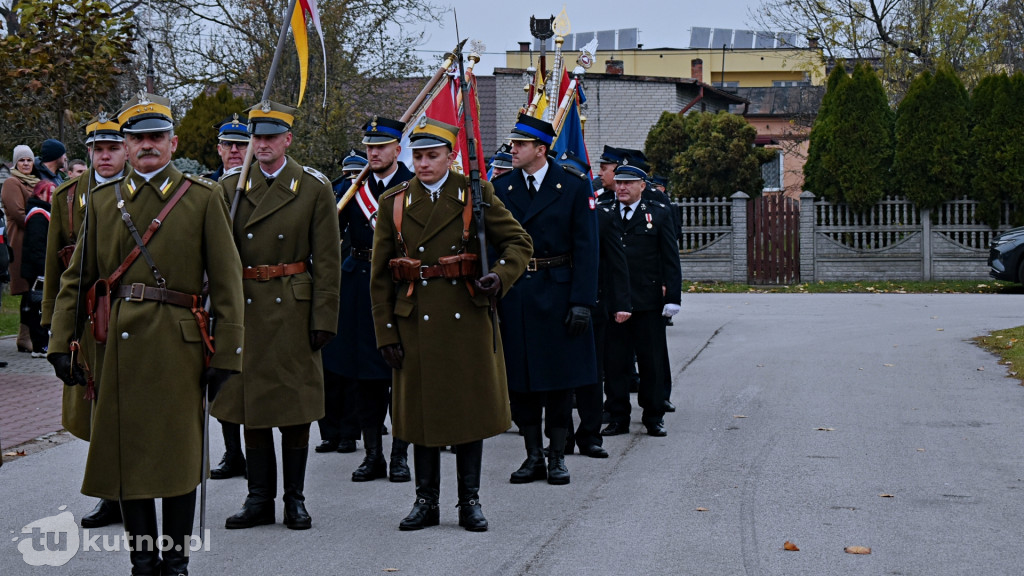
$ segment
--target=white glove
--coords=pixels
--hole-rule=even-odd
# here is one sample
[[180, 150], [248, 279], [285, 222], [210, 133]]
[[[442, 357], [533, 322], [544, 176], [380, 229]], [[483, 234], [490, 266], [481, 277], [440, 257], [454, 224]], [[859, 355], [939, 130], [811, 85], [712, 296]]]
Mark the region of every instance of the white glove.
[[662, 316], [670, 318], [679, 313], [680, 311], [680, 304], [667, 303], [669, 304], [665, 304], [662, 312]]

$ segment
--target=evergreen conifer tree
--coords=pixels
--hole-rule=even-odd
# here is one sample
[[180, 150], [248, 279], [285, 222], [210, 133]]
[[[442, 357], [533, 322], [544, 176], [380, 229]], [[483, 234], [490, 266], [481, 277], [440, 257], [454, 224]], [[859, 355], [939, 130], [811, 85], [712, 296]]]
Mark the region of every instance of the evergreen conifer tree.
[[809, 148], [806, 162], [804, 166], [805, 188], [818, 196], [834, 202], [841, 201], [841, 193], [838, 183], [830, 169], [833, 159], [836, 136], [835, 129], [837, 99], [840, 91], [850, 80], [842, 63], [838, 63], [827, 78], [826, 89], [809, 137]]

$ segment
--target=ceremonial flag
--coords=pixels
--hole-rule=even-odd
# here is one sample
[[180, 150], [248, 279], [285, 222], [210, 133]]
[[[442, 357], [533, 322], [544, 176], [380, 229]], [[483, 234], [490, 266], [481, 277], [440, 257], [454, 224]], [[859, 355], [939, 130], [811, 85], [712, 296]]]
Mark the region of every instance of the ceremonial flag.
[[570, 151], [590, 164], [584, 137], [582, 122], [579, 111], [580, 105], [586, 101], [582, 86], [577, 85], [575, 95], [571, 99], [568, 105], [564, 121], [552, 149], [558, 154]]
[[298, 55], [300, 70], [300, 92], [297, 106], [301, 106], [308, 78], [308, 39], [306, 27], [308, 22], [312, 21], [320, 37], [324, 66], [324, 105], [326, 105], [327, 91], [327, 80], [326, 51], [323, 38], [323, 34], [316, 0], [297, 0], [296, 7], [291, 16], [291, 27]]
[[[402, 150], [397, 160], [412, 168], [412, 158], [409, 135], [414, 127], [420, 123], [422, 118], [428, 117], [455, 126], [459, 126], [459, 120], [456, 102], [458, 87], [458, 81], [450, 71], [440, 83], [439, 89], [435, 90], [425, 110], [417, 116], [414, 120], [407, 124], [407, 131], [403, 136], [401, 143]], [[461, 156], [457, 155], [453, 168], [460, 172], [462, 171]], [[454, 151], [459, 154], [460, 150], [457, 142]]]
[[[466, 69], [465, 74], [469, 86], [468, 93], [470, 102], [468, 110], [471, 115], [474, 131], [473, 137], [475, 141], [476, 155], [479, 162], [483, 162], [484, 156], [480, 130], [479, 103], [475, 75], [471, 69]], [[468, 165], [470, 156], [469, 151], [468, 136], [462, 108], [466, 105], [461, 99], [462, 93], [460, 89], [459, 96], [458, 125], [460, 129], [459, 140], [460, 155], [463, 160], [462, 172], [468, 177], [472, 167]], [[484, 170], [481, 174], [481, 178], [485, 180], [489, 179], [489, 175]], [[455, 83], [459, 84], [457, 78]]]

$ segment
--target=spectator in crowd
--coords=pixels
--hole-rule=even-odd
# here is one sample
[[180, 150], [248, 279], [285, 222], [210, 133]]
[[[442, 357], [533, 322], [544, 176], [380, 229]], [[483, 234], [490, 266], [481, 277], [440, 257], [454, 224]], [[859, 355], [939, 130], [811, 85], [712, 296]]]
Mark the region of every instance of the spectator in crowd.
[[50, 215], [50, 200], [53, 192], [56, 187], [52, 182], [41, 180], [34, 187], [32, 196], [27, 200], [21, 262], [19, 273], [23, 280], [29, 284], [29, 293], [21, 299], [21, 322], [29, 327], [33, 358], [45, 358], [48, 333], [40, 324], [42, 295], [46, 256], [47, 237]]
[[[7, 240], [11, 253], [9, 268], [10, 274], [10, 294], [21, 295], [26, 299], [30, 285], [20, 275], [25, 218], [27, 210], [26, 206], [35, 186], [41, 180], [33, 173], [34, 153], [27, 145], [15, 146], [12, 157], [14, 164], [10, 177], [5, 180], [0, 191], [0, 196], [7, 223]], [[31, 341], [28, 326], [22, 322], [17, 340], [17, 351], [27, 353], [32, 351]]]
[[35, 161], [34, 166], [35, 174], [42, 180], [52, 181], [56, 186], [61, 185], [65, 179], [62, 175], [67, 163], [66, 149], [63, 143], [55, 139], [47, 139], [42, 144], [39, 157]]
[[77, 178], [88, 170], [88, 167], [85, 161], [81, 159], [74, 159], [68, 163], [66, 180], [71, 180]]

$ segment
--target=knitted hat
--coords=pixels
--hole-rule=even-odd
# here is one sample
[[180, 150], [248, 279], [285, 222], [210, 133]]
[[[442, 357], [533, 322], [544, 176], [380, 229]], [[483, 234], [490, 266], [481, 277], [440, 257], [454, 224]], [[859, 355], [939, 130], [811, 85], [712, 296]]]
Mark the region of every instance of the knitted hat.
[[47, 139], [42, 143], [40, 154], [40, 160], [43, 162], [51, 162], [60, 158], [66, 153], [66, 149], [63, 143], [55, 139]]
[[25, 145], [19, 145], [14, 148], [12, 161], [16, 163], [23, 158], [28, 158], [34, 160], [35, 156], [33, 152], [29, 146]]

